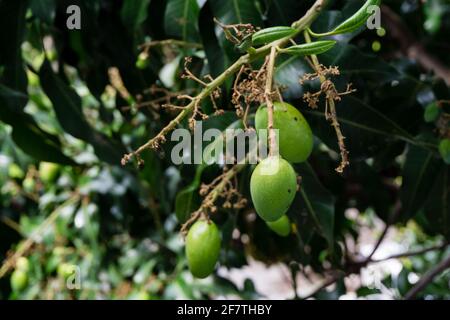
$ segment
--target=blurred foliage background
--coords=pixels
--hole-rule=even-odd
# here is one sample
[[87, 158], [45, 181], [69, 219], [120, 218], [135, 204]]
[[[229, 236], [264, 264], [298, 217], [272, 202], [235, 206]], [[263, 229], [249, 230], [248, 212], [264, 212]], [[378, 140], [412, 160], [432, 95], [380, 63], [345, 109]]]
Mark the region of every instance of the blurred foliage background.
[[[334, 171], [338, 161], [336, 137], [323, 115], [323, 106], [318, 110], [308, 109], [301, 96], [318, 88], [317, 82], [301, 86], [298, 79], [311, 68], [303, 58], [281, 57], [277, 62], [276, 82], [283, 87], [283, 98], [299, 108], [310, 123], [317, 142], [309, 162], [295, 167], [302, 178], [302, 189], [289, 212], [298, 232], [284, 239], [274, 234], [255, 214], [251, 204], [241, 210], [220, 208], [213, 218], [222, 229], [223, 239], [219, 272], [205, 280], [194, 280], [187, 269], [183, 242], [179, 233], [180, 223], [200, 205], [199, 186], [222, 173], [218, 166], [173, 165], [170, 160], [171, 142], [164, 144], [159, 152], [143, 152], [144, 167], [119, 164], [123, 154], [137, 148], [160, 131], [175, 115], [155, 103], [168, 92], [199, 91], [196, 83], [181, 78], [185, 56], [194, 57], [190, 69], [197, 74], [217, 76], [239, 56], [213, 20], [214, 16], [224, 23], [250, 23], [259, 27], [287, 25], [300, 18], [314, 1], [280, 0], [125, 0], [121, 1], [95, 0], [0, 0], [0, 261], [0, 299], [153, 299], [238, 297], [261, 298], [254, 280], [234, 281], [227, 270], [240, 270], [256, 260], [268, 265], [282, 265], [293, 278], [286, 280], [293, 289], [284, 295], [291, 298], [312, 293], [317, 299], [335, 299], [341, 297], [402, 298], [429, 269], [446, 259], [450, 253], [446, 243], [450, 238], [449, 169], [449, 132], [450, 2], [445, 0], [383, 0], [382, 30], [364, 30], [336, 37], [339, 45], [319, 57], [324, 66], [339, 65], [341, 75], [333, 80], [340, 90], [350, 81], [358, 91], [347, 97], [336, 107], [352, 163], [342, 177]], [[357, 263], [367, 257], [386, 258], [361, 248], [368, 233], [370, 249], [380, 236], [394, 246], [394, 253], [438, 247], [428, 252], [398, 259], [398, 266], [367, 275], [368, 264]], [[329, 30], [358, 9], [364, 1], [335, 1], [331, 1], [312, 27], [317, 33]], [[224, 129], [238, 119], [230, 102], [231, 80], [223, 86], [219, 106], [226, 111], [223, 117], [211, 116], [203, 126]], [[448, 270], [440, 274], [416, 296], [429, 299], [450, 298]], [[75, 4], [81, 8], [81, 30], [67, 30], [67, 6]], [[141, 44], [174, 38], [194, 45], [188, 46], [157, 45], [143, 51]], [[250, 166], [239, 175], [239, 190], [249, 199]], [[68, 276], [80, 275], [80, 288], [67, 288]], [[311, 290], [331, 277], [336, 283], [327, 290]], [[214, 110], [207, 102], [202, 107], [207, 114]], [[365, 273], [357, 283], [347, 281]], [[384, 225], [392, 226], [385, 238]], [[430, 56], [434, 64], [425, 63]]]

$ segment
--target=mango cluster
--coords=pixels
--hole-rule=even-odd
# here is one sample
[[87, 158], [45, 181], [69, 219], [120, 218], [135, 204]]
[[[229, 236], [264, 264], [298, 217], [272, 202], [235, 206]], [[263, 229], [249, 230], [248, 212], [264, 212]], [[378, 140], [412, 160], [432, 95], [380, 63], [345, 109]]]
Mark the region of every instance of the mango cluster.
[[[294, 199], [297, 189], [297, 175], [291, 163], [300, 163], [306, 161], [313, 149], [313, 135], [309, 125], [298, 109], [287, 103], [275, 102], [273, 112], [273, 126], [277, 131], [279, 147], [279, 155], [269, 157], [263, 160], [257, 165], [252, 174], [250, 184], [250, 190], [253, 203], [257, 214], [266, 222], [269, 227], [281, 236], [287, 236], [290, 232], [290, 221], [286, 214]], [[266, 105], [261, 105], [257, 111], [255, 119], [255, 127], [258, 132], [262, 129], [267, 129], [268, 125], [268, 114]]]

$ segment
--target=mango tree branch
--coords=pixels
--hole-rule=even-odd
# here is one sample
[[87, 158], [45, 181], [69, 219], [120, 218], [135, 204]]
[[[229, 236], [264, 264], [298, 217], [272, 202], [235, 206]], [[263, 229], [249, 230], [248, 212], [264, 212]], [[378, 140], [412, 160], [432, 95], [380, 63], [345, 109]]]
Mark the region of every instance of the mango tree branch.
[[[399, 259], [421, 255], [431, 251], [444, 250], [450, 245], [447, 241], [445, 243], [430, 247], [418, 250], [406, 252], [389, 256], [381, 259], [377, 259], [365, 260], [360, 263], [357, 263], [357, 268], [352, 268], [348, 270], [336, 270], [334, 272], [309, 294], [300, 299], [305, 300], [314, 297], [317, 293], [333, 284], [339, 280], [344, 278], [352, 274], [358, 274], [361, 269], [369, 265], [386, 261], [392, 259]], [[450, 267], [449, 262], [449, 258], [441, 262], [432, 270], [427, 273], [416, 285], [410, 292], [406, 294], [405, 299], [411, 299], [419, 292], [424, 289], [427, 284], [432, 281], [435, 276]]]
[[450, 268], [450, 256], [447, 257], [447, 258], [443, 260], [439, 263], [433, 268], [428, 271], [416, 284], [411, 290], [407, 292], [404, 298], [406, 300], [410, 300], [415, 298], [420, 291], [424, 290], [434, 279], [435, 277], [446, 270]]
[[229, 78], [240, 70], [241, 66], [248, 64], [268, 54], [272, 47], [283, 47], [300, 32], [310, 25], [317, 17], [325, 5], [327, 0], [316, 0], [312, 7], [310, 8], [302, 18], [292, 24], [292, 26], [298, 30], [297, 33], [285, 38], [275, 41], [257, 49], [251, 54], [247, 54], [242, 56], [220, 75], [209, 83], [197, 96], [193, 97], [192, 101], [165, 127], [153, 138], [136, 150], [123, 156], [122, 163], [124, 166], [131, 158], [133, 156], [139, 156], [140, 153], [147, 149], [156, 149], [161, 143], [165, 142], [165, 136], [174, 129], [185, 118], [191, 114], [194, 109], [201, 101], [209, 96], [214, 90], [220, 86]]

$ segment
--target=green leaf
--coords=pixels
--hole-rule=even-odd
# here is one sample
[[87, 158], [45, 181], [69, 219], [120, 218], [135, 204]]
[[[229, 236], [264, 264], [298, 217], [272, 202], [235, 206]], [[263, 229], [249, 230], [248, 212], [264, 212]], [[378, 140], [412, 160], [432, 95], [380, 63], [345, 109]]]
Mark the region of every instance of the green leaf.
[[[423, 146], [428, 147], [427, 143], [423, 142], [419, 139], [413, 137], [395, 121], [379, 111], [377, 105], [372, 106], [351, 95], [343, 97], [342, 101], [337, 106], [337, 117], [343, 133], [346, 138], [345, 143], [348, 150], [353, 159], [372, 156], [386, 147], [386, 143], [398, 140], [404, 141]], [[336, 140], [336, 135], [334, 129], [324, 119], [324, 115], [322, 111], [314, 110], [305, 110], [304, 112], [313, 128], [316, 135], [329, 147], [337, 151], [339, 150]]]
[[319, 37], [339, 34], [348, 33], [355, 31], [365, 24], [368, 18], [374, 13], [368, 10], [371, 6], [378, 6], [382, 0], [368, 0], [357, 12], [338, 26], [331, 31], [325, 33], [319, 34], [312, 32], [310, 33], [314, 36]]
[[201, 179], [201, 175], [203, 171], [206, 167], [205, 165], [198, 165], [196, 171], [195, 177], [191, 184], [190, 184], [179, 192], [176, 197], [175, 204], [175, 211], [177, 218], [180, 223], [184, 223], [190, 216], [197, 209], [200, 204], [200, 198], [198, 193], [198, 189], [200, 185]]
[[178, 37], [186, 41], [199, 41], [197, 22], [199, 13], [199, 8], [196, 0], [169, 0], [165, 12], [165, 32], [171, 36]]
[[439, 151], [441, 156], [446, 164], [450, 164], [450, 139], [447, 138], [440, 141], [439, 147]]
[[86, 120], [82, 112], [81, 105], [81, 99], [75, 91], [71, 88], [59, 77], [54, 73], [49, 62], [46, 60], [43, 64], [40, 70], [40, 78], [43, 89], [52, 102], [57, 117], [63, 129], [68, 133], [77, 138], [85, 141], [89, 140], [92, 133], [92, 129]]
[[2, 84], [0, 84], [0, 98], [5, 99], [3, 100], [8, 103], [6, 103], [1, 107], [8, 108], [9, 108], [11, 112], [15, 112], [18, 113], [23, 110], [28, 100], [28, 96], [25, 94], [21, 92], [12, 89]]
[[56, 5], [55, 0], [32, 0], [30, 6], [32, 12], [34, 16], [35, 16], [40, 20], [48, 25], [52, 25], [55, 17]]
[[51, 101], [57, 118], [63, 129], [68, 133], [77, 138], [85, 141], [89, 143], [94, 147], [95, 151], [99, 158], [111, 164], [119, 164], [122, 156], [125, 153], [123, 147], [109, 140], [109, 138], [93, 129], [87, 121], [81, 109], [81, 100], [77, 93], [58, 76], [53, 71], [49, 62], [46, 60], [43, 64], [40, 70], [40, 78], [43, 89]]
[[450, 171], [448, 165], [442, 165], [435, 181], [433, 185], [428, 199], [424, 207], [424, 213], [427, 218], [429, 226], [435, 231], [445, 235], [446, 239], [450, 241], [450, 187], [449, 189], [450, 181]]
[[297, 172], [301, 177], [302, 180], [299, 192], [301, 196], [303, 206], [306, 210], [314, 223], [317, 230], [327, 241], [331, 249], [333, 248], [334, 236], [334, 230], [335, 208], [334, 209], [335, 200], [334, 196], [321, 184], [311, 166], [307, 163], [295, 166]]
[[406, 219], [412, 217], [419, 212], [428, 196], [434, 181], [439, 171], [439, 165], [441, 162], [436, 158], [432, 152], [415, 146], [410, 145], [407, 152], [405, 163], [403, 167], [402, 174], [403, 179], [400, 194], [400, 199], [402, 203], [402, 216]]
[[373, 80], [378, 85], [391, 81], [400, 79], [400, 74], [396, 69], [374, 54], [369, 54], [362, 51], [355, 46], [350, 44], [342, 43], [338, 42], [332, 49], [322, 54], [320, 58], [321, 63], [328, 66], [339, 66], [340, 74], [343, 76], [358, 76], [368, 80]]
[[252, 43], [256, 46], [261, 45], [284, 38], [290, 36], [294, 35], [298, 31], [294, 28], [285, 26], [279, 26], [273, 27], [263, 29], [256, 32], [252, 35]]
[[424, 120], [429, 123], [434, 122], [438, 118], [440, 113], [440, 109], [437, 103], [435, 102], [428, 104], [425, 109], [424, 116]]
[[124, 23], [126, 27], [135, 32], [143, 22], [147, 19], [148, 11], [148, 7], [150, 3], [150, 0], [125, 0], [121, 9], [121, 18]]
[[[228, 24], [249, 23], [255, 26], [262, 26], [262, 19], [253, 1], [231, 0], [215, 0], [213, 1], [209, 1], [214, 16], [223, 24]], [[238, 55], [234, 48], [234, 45], [225, 38], [223, 31], [221, 28], [216, 27], [215, 29], [221, 45], [229, 58], [234, 60]]]
[[315, 42], [296, 45], [281, 50], [282, 53], [286, 53], [292, 55], [301, 56], [318, 55], [324, 53], [334, 47], [337, 41], [327, 40], [320, 41], [315, 41]]
[[28, 100], [27, 96], [21, 93], [1, 85], [0, 86], [0, 120], [12, 126], [12, 137], [16, 145], [29, 155], [38, 160], [53, 162], [69, 165], [76, 163], [66, 156], [61, 151], [62, 147], [58, 138], [42, 130], [31, 116], [22, 111]]
[[293, 0], [265, 0], [266, 3], [267, 21], [273, 25], [289, 25], [298, 19], [306, 9], [306, 5], [303, 1]]
[[0, 4], [0, 65], [4, 68], [0, 76], [1, 83], [15, 90], [25, 92], [27, 87], [27, 78], [23, 66], [21, 49], [26, 25], [25, 20], [25, 16], [28, 5], [28, 1], [1, 1]]
[[214, 31], [216, 26], [213, 20], [213, 14], [211, 10], [211, 6], [208, 0], [203, 6], [200, 11], [199, 18], [199, 26], [200, 34], [203, 45], [208, 63], [207, 66], [209, 67], [211, 75], [214, 77], [216, 77], [222, 73], [225, 69], [228, 64], [228, 60], [221, 47]]
[[277, 60], [277, 67], [275, 71], [275, 77], [276, 83], [284, 88], [283, 93], [283, 97], [290, 100], [298, 98], [302, 96], [305, 88], [299, 84], [299, 79], [307, 72], [311, 72], [310, 68], [302, 57], [296, 56], [280, 55]]

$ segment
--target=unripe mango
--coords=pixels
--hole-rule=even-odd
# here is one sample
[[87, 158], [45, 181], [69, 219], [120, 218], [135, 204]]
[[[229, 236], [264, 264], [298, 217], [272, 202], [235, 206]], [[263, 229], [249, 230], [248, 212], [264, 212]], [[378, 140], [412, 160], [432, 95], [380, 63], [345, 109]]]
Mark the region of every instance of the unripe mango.
[[58, 174], [59, 169], [59, 165], [55, 164], [56, 163], [45, 162], [41, 162], [39, 166], [39, 175], [41, 179], [44, 183], [48, 183], [53, 182], [56, 178]]
[[291, 230], [291, 225], [289, 217], [287, 215], [283, 215], [281, 218], [273, 222], [266, 222], [269, 228], [279, 235], [279, 236], [286, 237], [290, 234]]
[[221, 244], [221, 235], [215, 223], [211, 221], [199, 220], [193, 224], [188, 233], [186, 240], [186, 253], [188, 265], [191, 272], [196, 278], [205, 278], [212, 273], [218, 260]]
[[[279, 139], [279, 151], [281, 156], [288, 161], [294, 163], [298, 163], [306, 161], [313, 149], [313, 135], [309, 125], [298, 109], [287, 103], [275, 102], [274, 105], [274, 129], [278, 129]], [[258, 109], [255, 116], [255, 126], [257, 130], [263, 129], [267, 129], [268, 125], [268, 117], [266, 105], [261, 105]]]
[[285, 160], [278, 156], [273, 156], [265, 159], [258, 164], [252, 174], [250, 184], [251, 197], [256, 211], [261, 218], [267, 222], [273, 222], [278, 220], [286, 213], [295, 197], [297, 186], [297, 181], [296, 174], [292, 166]]
[[28, 282], [28, 277], [27, 273], [23, 270], [19, 269], [15, 269], [17, 270], [14, 270], [11, 276], [10, 281], [12, 289], [17, 292], [22, 291], [26, 286]]
[[16, 262], [16, 269], [23, 270], [21, 271], [28, 272], [30, 268], [30, 265], [28, 259], [25, 257], [19, 257]]

